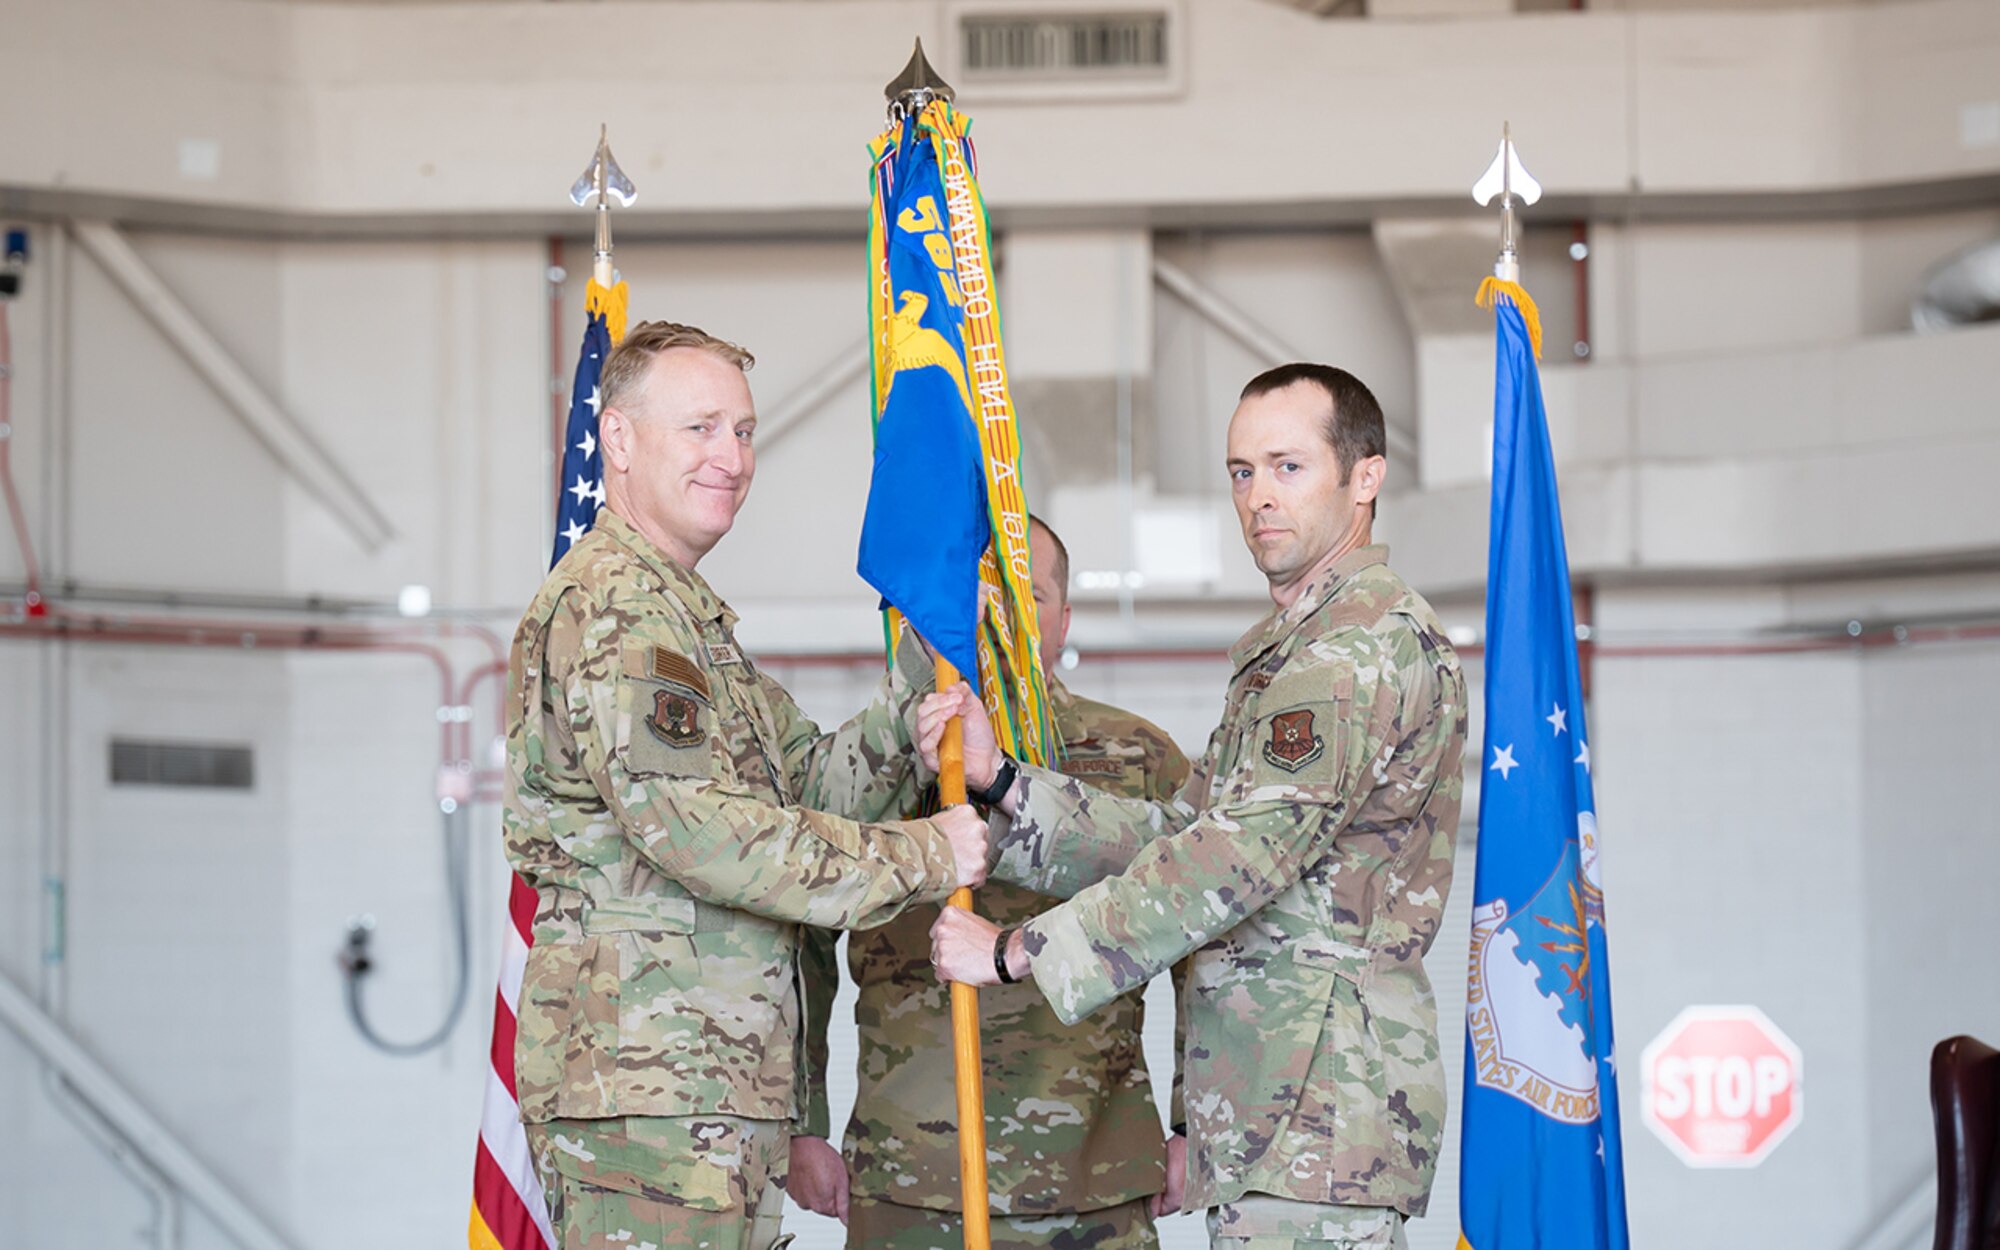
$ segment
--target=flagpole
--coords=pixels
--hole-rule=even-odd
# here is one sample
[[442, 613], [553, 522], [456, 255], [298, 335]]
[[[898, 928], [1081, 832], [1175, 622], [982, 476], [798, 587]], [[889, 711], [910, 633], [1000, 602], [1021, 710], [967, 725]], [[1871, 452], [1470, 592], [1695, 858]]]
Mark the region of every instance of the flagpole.
[[[990, 1200], [986, 1164], [986, 1134], [977, 988], [953, 981], [950, 985], [961, 1179], [962, 1232], [964, 1250], [990, 1250]], [[907, 66], [885, 87], [889, 127], [914, 126], [926, 106], [936, 99], [952, 100], [952, 89], [929, 64], [918, 38]], [[955, 716], [947, 723], [939, 750], [939, 796], [941, 805], [964, 804], [967, 800], [964, 770], [962, 721]], [[954, 665], [940, 656], [936, 660], [936, 687], [941, 692], [955, 686], [962, 677]], [[962, 886], [951, 895], [946, 905], [970, 911], [974, 905], [971, 888]]]

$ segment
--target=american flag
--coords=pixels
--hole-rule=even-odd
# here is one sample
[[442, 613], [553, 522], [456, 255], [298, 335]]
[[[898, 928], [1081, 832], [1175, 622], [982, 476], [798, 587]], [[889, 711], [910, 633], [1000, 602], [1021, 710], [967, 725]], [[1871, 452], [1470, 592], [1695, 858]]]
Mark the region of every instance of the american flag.
[[[517, 1023], [516, 1010], [532, 935], [538, 895], [518, 876], [513, 877], [496, 1002], [489, 1074], [475, 1164], [473, 1204], [468, 1229], [470, 1250], [552, 1250], [556, 1243], [548, 1215], [546, 1197], [533, 1167], [516, 1095], [514, 1056]], [[587, 324], [572, 387], [551, 565], [590, 529], [604, 498], [602, 461], [597, 441], [598, 416], [602, 406], [601, 373], [617, 332], [623, 333], [627, 291], [622, 281], [609, 291], [592, 281], [587, 296]]]
[[596, 310], [594, 300], [574, 377], [563, 458], [562, 489], [558, 502], [551, 566], [590, 529], [604, 497], [602, 461], [597, 442], [598, 417], [602, 406], [600, 379], [604, 361], [613, 344], [607, 318]]

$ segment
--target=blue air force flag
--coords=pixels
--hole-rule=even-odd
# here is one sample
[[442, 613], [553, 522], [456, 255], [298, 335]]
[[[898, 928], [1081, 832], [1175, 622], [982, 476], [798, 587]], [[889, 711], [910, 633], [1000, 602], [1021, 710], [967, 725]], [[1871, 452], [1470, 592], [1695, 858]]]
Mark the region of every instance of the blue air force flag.
[[575, 373], [562, 457], [561, 493], [559, 498], [551, 566], [592, 527], [598, 509], [604, 501], [603, 466], [597, 440], [598, 419], [602, 406], [600, 375], [613, 344], [606, 314], [594, 300], [588, 308], [586, 327]]
[[1623, 1250], [1628, 1245], [1609, 983], [1589, 745], [1579, 676], [1569, 578], [1554, 468], [1527, 317], [1535, 316], [1524, 292], [1509, 284], [1496, 292], [1497, 361], [1485, 659], [1485, 722], [1468, 992], [1461, 1177], [1461, 1230], [1471, 1250]]

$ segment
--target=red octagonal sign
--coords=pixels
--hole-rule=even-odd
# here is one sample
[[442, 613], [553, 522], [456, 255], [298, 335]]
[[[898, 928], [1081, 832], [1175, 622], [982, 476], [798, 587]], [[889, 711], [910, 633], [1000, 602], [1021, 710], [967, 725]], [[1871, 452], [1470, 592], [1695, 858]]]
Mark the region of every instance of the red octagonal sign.
[[1643, 1052], [1643, 1116], [1648, 1125], [1691, 1167], [1756, 1167], [1797, 1124], [1802, 1114], [1801, 1053], [1785, 1034], [1753, 1006], [1688, 1007]]

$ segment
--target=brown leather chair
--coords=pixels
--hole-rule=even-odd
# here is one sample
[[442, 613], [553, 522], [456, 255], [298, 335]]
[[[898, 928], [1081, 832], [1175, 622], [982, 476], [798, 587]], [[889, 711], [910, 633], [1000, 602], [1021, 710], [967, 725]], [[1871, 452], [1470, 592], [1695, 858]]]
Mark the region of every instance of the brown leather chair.
[[1937, 1147], [1938, 1205], [1934, 1250], [1995, 1250], [2000, 1247], [2000, 1066], [2000, 1053], [1967, 1035], [1942, 1040], [1932, 1052], [1931, 1089]]

